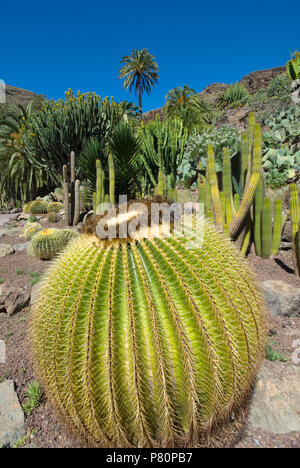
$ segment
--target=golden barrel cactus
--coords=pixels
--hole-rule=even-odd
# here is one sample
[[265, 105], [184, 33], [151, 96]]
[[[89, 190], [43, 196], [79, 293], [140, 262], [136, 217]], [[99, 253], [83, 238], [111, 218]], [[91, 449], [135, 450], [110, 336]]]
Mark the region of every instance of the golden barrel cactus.
[[197, 250], [187, 250], [184, 240], [172, 237], [135, 240], [130, 239], [101, 241], [94, 236], [84, 236], [73, 242], [53, 264], [42, 281], [39, 294], [32, 309], [32, 341], [37, 371], [47, 394], [64, 419], [84, 437], [97, 444], [118, 447], [139, 447], [196, 446], [201, 435], [228, 417], [243, 404], [251, 389], [263, 354], [265, 338], [265, 320], [264, 303], [248, 266], [234, 247], [211, 226], [206, 226], [203, 247]]

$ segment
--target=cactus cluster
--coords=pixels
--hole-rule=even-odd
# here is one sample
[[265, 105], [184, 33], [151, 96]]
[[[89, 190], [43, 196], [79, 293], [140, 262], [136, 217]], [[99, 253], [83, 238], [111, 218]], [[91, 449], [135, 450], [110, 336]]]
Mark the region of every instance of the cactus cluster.
[[54, 223], [58, 222], [58, 217], [57, 212], [53, 211], [50, 211], [48, 214], [48, 215], [47, 219], [49, 223]]
[[247, 132], [243, 133], [241, 141], [240, 176], [239, 187], [242, 193], [242, 197], [237, 193], [233, 194], [232, 185], [232, 175], [230, 155], [228, 148], [224, 148], [223, 156], [222, 183], [223, 192], [219, 190], [219, 182], [217, 176], [213, 147], [210, 143], [207, 148], [207, 161], [206, 176], [202, 175], [203, 169], [199, 166], [198, 185], [199, 202], [204, 204], [206, 217], [212, 219], [219, 230], [228, 232], [231, 238], [235, 240], [244, 255], [248, 253], [253, 237], [257, 255], [269, 258], [271, 254], [275, 254], [279, 251], [282, 226], [282, 205], [280, 200], [276, 200], [274, 215], [272, 202], [263, 196], [262, 169], [262, 153], [261, 130], [260, 125], [255, 122], [254, 114], [250, 112]]
[[289, 200], [291, 223], [292, 228], [293, 250], [293, 261], [296, 275], [300, 276], [300, 207], [298, 186], [295, 184], [291, 184], [289, 187]]
[[265, 322], [264, 303], [249, 267], [229, 240], [207, 223], [205, 227], [204, 243], [201, 249], [188, 250], [185, 245], [186, 240], [172, 237], [134, 240], [125, 239], [101, 241], [94, 236], [82, 236], [67, 247], [46, 273], [32, 310], [32, 333], [34, 356], [38, 374], [50, 399], [72, 428], [94, 443], [114, 447], [148, 447], [197, 446], [200, 437], [240, 408], [252, 387], [263, 353], [265, 338]]
[[77, 237], [78, 234], [70, 230], [58, 229], [51, 228], [40, 231], [32, 237], [30, 248], [28, 253], [33, 256], [40, 259], [45, 260], [51, 259], [58, 255], [66, 246], [71, 239]]

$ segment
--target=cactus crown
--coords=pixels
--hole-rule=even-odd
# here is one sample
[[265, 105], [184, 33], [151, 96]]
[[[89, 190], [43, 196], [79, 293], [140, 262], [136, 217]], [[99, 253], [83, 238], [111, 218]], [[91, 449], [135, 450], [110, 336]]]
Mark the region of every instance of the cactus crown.
[[[53, 258], [61, 252], [66, 246], [70, 240], [72, 236], [69, 234], [69, 230], [64, 230], [52, 228], [48, 228], [41, 231], [34, 235], [33, 239], [32, 237], [30, 252], [35, 256], [40, 259], [44, 259], [44, 260]], [[76, 234], [74, 232], [74, 237]]]
[[202, 249], [186, 250], [185, 240], [172, 237], [95, 243], [93, 237], [85, 235], [74, 241], [54, 263], [42, 281], [39, 295], [32, 309], [32, 337], [37, 369], [49, 396], [69, 424], [90, 440], [107, 446], [122, 447], [197, 445], [200, 436], [241, 406], [251, 388], [261, 359], [265, 336], [264, 315], [264, 304], [248, 266], [227, 240], [207, 224]]

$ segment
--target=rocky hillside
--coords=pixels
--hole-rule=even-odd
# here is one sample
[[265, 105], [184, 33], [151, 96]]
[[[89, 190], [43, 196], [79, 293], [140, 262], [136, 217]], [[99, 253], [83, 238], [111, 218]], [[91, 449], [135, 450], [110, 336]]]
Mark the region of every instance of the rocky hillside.
[[15, 104], [13, 105], [19, 104], [25, 106], [27, 106], [37, 95], [34, 93], [30, 91], [15, 87], [8, 85], [6, 85], [6, 103], [9, 104]]
[[[267, 88], [272, 79], [285, 71], [285, 67], [282, 66], [253, 72], [243, 77], [240, 81], [247, 89], [250, 94], [255, 94], [258, 90]], [[199, 93], [209, 104], [214, 105], [219, 97], [226, 89], [230, 85], [223, 83], [213, 83], [205, 88], [204, 90]], [[243, 123], [240, 125], [239, 122], [244, 120], [249, 111], [245, 109], [240, 110], [242, 115], [236, 115], [238, 109], [231, 109], [229, 112], [229, 116], [224, 116], [220, 122], [220, 124], [230, 123], [234, 126], [243, 126]], [[158, 115], [163, 116], [163, 107], [158, 109], [150, 110], [143, 115], [144, 121], [153, 120]]]

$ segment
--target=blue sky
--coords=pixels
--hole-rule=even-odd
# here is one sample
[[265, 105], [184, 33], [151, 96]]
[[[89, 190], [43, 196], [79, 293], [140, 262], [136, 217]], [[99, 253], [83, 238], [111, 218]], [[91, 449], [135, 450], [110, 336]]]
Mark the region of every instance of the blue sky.
[[95, 91], [102, 96], [114, 96], [116, 100], [134, 100], [137, 104], [137, 97], [124, 90], [118, 76], [121, 58], [135, 48], [147, 48], [156, 58], [160, 71], [160, 82], [150, 95], [143, 96], [143, 111], [163, 106], [166, 93], [172, 88], [187, 84], [199, 92], [206, 86], [214, 82], [232, 83], [255, 70], [284, 65], [289, 58], [290, 52], [300, 48], [299, 31], [300, 2], [287, 0], [283, 2], [256, 0], [223, 2], [209, 1], [205, 2], [185, 0], [179, 2], [175, 0], [125, 1], [67, 0], [21, 1], [16, 0], [12, 3], [2, 2], [0, 9], [1, 18], [0, 29], [1, 44], [0, 77], [8, 84], [30, 90], [56, 99], [64, 96], [64, 91], [71, 87], [74, 91]]

